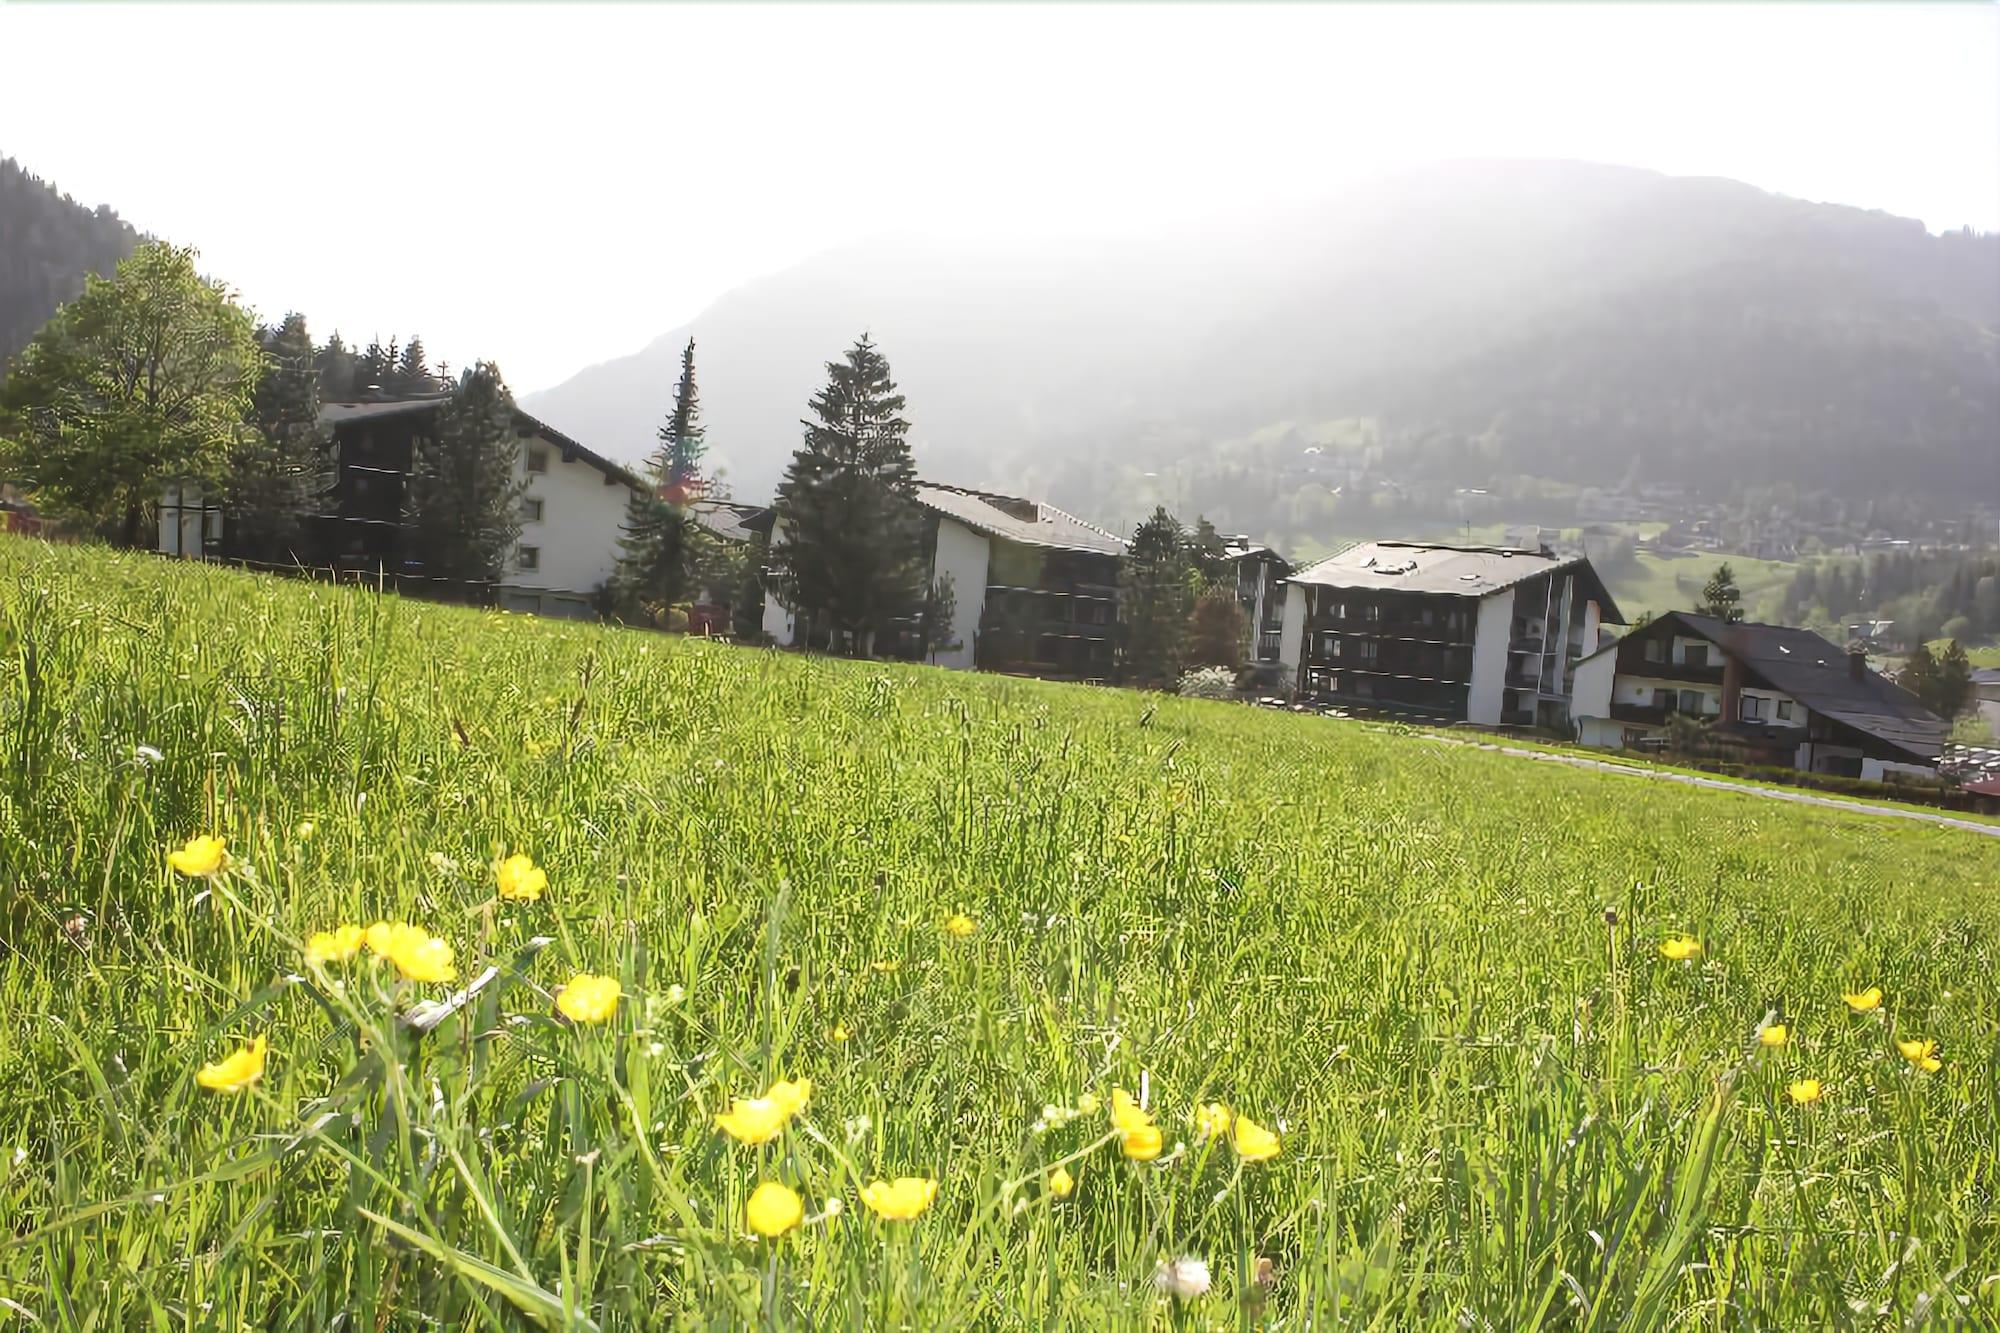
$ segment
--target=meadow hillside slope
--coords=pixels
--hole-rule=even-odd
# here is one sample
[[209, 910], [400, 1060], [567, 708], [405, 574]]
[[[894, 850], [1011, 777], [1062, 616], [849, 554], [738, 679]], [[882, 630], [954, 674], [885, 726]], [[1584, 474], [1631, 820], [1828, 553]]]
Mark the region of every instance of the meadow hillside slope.
[[[1998, 844], [1965, 833], [1569, 771], [1349, 724], [1129, 693], [828, 660], [461, 609], [0, 536], [0, 884], [7, 898], [0, 992], [0, 1299], [49, 1326], [331, 1327], [1080, 1327], [1816, 1328], [2000, 1321]], [[498, 976], [424, 1035], [394, 1016], [446, 997], [441, 947], [458, 979]], [[403, 935], [331, 932], [380, 920], [423, 927]], [[188, 839], [226, 838], [226, 865]]]

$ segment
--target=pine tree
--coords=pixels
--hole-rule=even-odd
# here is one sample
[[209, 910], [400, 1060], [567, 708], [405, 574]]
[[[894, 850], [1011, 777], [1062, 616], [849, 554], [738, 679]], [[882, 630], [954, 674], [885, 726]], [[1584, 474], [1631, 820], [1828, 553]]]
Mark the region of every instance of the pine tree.
[[827, 363], [828, 381], [811, 402], [813, 417], [779, 487], [777, 507], [782, 534], [773, 550], [777, 591], [783, 603], [801, 617], [810, 636], [824, 633], [835, 646], [865, 656], [901, 622], [919, 615], [924, 592], [922, 512], [915, 501], [915, 470], [907, 439], [909, 426], [886, 360], [865, 335], [840, 360]]
[[1966, 650], [1954, 638], [1936, 658], [1930, 696], [1924, 700], [1931, 710], [1947, 720], [1955, 718], [1969, 704], [1972, 693], [1972, 668]]
[[424, 575], [466, 585], [487, 585], [501, 580], [520, 533], [520, 500], [527, 482], [517, 472], [520, 448], [514, 403], [497, 367], [484, 361], [462, 373], [448, 402], [440, 409], [435, 437], [420, 440], [403, 493], [406, 548], [421, 564]]
[[1136, 529], [1122, 569], [1123, 671], [1127, 678], [1141, 684], [1170, 685], [1178, 680], [1182, 670], [1194, 572], [1184, 528], [1164, 507], [1156, 507], [1154, 513]]
[[1744, 613], [1739, 605], [1741, 598], [1740, 590], [1735, 582], [1731, 566], [1726, 562], [1719, 565], [1703, 589], [1701, 612], [1729, 623], [1741, 622]]
[[620, 556], [612, 587], [614, 613], [629, 622], [665, 626], [671, 607], [686, 597], [701, 574], [712, 573], [717, 556], [707, 529], [691, 516], [686, 506], [701, 493], [699, 463], [705, 452], [705, 427], [701, 425], [694, 359], [695, 344], [691, 338], [683, 352], [682, 369], [669, 418], [658, 432], [659, 443], [647, 466], [646, 490], [631, 493], [619, 540]]
[[350, 401], [355, 397], [357, 374], [356, 355], [344, 343], [337, 330], [317, 354], [316, 362], [319, 378], [319, 393], [322, 401], [333, 402]]
[[1204, 516], [1199, 516], [1196, 525], [1187, 538], [1188, 553], [1203, 587], [1215, 586], [1227, 578], [1230, 567], [1224, 541], [1211, 521]]
[[225, 539], [231, 556], [276, 564], [308, 561], [305, 524], [332, 482], [329, 442], [319, 426], [320, 384], [316, 353], [303, 315], [293, 311], [276, 329], [259, 329], [259, 339], [266, 357], [265, 369], [253, 393], [248, 418], [250, 426], [236, 452], [229, 483], [224, 493], [227, 516]]
[[413, 336], [412, 341], [396, 353], [394, 363], [388, 372], [384, 387], [387, 392], [396, 396], [423, 394], [435, 390], [435, 381], [426, 363], [421, 337]]

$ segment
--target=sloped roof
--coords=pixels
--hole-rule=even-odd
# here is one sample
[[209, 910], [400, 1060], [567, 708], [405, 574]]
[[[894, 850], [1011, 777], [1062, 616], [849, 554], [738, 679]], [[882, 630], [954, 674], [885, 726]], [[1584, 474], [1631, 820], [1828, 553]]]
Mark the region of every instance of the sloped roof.
[[[346, 401], [322, 402], [317, 421], [323, 427], [334, 428], [357, 421], [374, 420], [403, 415], [434, 413], [449, 400], [450, 394], [434, 394], [387, 401]], [[562, 448], [566, 460], [582, 461], [607, 476], [634, 489], [644, 489], [645, 483], [630, 469], [607, 458], [517, 407], [514, 411], [515, 421]]]
[[1547, 551], [1505, 547], [1465, 546], [1380, 540], [1357, 543], [1291, 576], [1291, 582], [1338, 588], [1383, 589], [1438, 595], [1485, 597], [1542, 574], [1566, 571], [1580, 572], [1593, 585], [1604, 622], [1624, 624], [1623, 616], [1585, 557], [1558, 557]]
[[1940, 753], [1950, 727], [1905, 690], [1865, 666], [1857, 679], [1851, 670], [1847, 651], [1807, 629], [1746, 622], [1730, 624], [1712, 616], [1672, 611], [1660, 619], [1675, 620], [1737, 660], [1773, 688], [1792, 696], [1809, 709], [1926, 760], [1934, 760]]
[[983, 533], [1027, 545], [1115, 556], [1123, 556], [1127, 544], [1118, 537], [1049, 504], [1001, 494], [918, 481], [915, 498], [924, 507]]
[[726, 540], [748, 542], [756, 529], [745, 524], [765, 513], [764, 507], [721, 500], [702, 499], [688, 505], [688, 512], [707, 529]]

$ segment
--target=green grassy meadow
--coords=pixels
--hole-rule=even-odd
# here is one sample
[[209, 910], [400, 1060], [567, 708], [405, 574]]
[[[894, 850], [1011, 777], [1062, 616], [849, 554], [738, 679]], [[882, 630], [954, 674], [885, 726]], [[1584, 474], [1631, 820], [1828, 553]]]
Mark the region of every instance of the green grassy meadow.
[[[38, 1328], [1066, 1328], [1821, 1329], [2000, 1325], [2000, 842], [1970, 833], [1563, 769], [1355, 724], [1133, 693], [819, 659], [467, 609], [0, 537], [0, 886], [7, 897], [0, 1000], [0, 1311]], [[371, 955], [308, 963], [309, 934], [384, 920], [413, 922], [452, 945], [458, 979], [496, 978], [425, 1033], [398, 1017], [451, 994]], [[765, 1145], [736, 1143], [714, 1117], [779, 1080], [811, 1079], [810, 1101]], [[1278, 1155], [1253, 1161], [1193, 1119], [1210, 1102], [1280, 1134]], [[1141, 1098], [1162, 1134], [1157, 1158], [1134, 1161], [1104, 1109], [1119, 1089]], [[607, 1022], [570, 1022], [556, 993], [579, 972], [616, 977], [622, 993]], [[767, 1180], [799, 1192], [803, 1219], [774, 1240], [746, 1228], [745, 1202]], [[876, 1178], [935, 1179], [935, 1201], [911, 1220], [879, 1218], [862, 1200]], [[234, 1093], [203, 1088], [196, 1073], [260, 1036], [270, 1049], [261, 1078]], [[179, 874], [167, 857], [196, 834], [226, 838], [232, 862], [211, 879]], [[497, 900], [494, 863], [520, 852], [548, 873], [538, 901]], [[1159, 1288], [1162, 1262], [1204, 1260], [1209, 1290], [1176, 1268], [1184, 1298]], [[1900, 1054], [1896, 1039], [1939, 1043], [1930, 1072]], [[1881, 1008], [1854, 1014], [1841, 996], [1872, 985]], [[1675, 962], [1659, 946], [1685, 932], [1702, 952]]]

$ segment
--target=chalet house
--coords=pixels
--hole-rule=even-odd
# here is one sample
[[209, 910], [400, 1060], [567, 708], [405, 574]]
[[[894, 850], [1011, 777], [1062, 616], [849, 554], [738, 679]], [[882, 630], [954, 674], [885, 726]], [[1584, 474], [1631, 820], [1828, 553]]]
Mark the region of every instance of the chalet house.
[[1862, 652], [1844, 650], [1808, 630], [1755, 623], [1731, 623], [1705, 615], [1671, 611], [1585, 659], [1577, 666], [1574, 712], [1580, 742], [1601, 748], [1637, 748], [1649, 738], [1662, 736], [1675, 715], [1709, 722], [1712, 737], [1744, 753], [1747, 761], [1878, 781], [1893, 773], [1933, 777], [1949, 728], [1912, 695], [1868, 668]]
[[[949, 574], [956, 604], [947, 644], [932, 655], [936, 665], [1027, 674], [1059, 679], [1102, 680], [1114, 673], [1119, 565], [1126, 547], [1121, 538], [1043, 502], [984, 491], [919, 481], [915, 495], [925, 514], [925, 547], [931, 584]], [[763, 629], [777, 644], [789, 646], [809, 641], [812, 630], [767, 593]], [[923, 647], [910, 640], [899, 646], [905, 655], [916, 656]], [[773, 543], [782, 538], [782, 521], [772, 514]]]
[[1585, 655], [1596, 650], [1601, 625], [1624, 619], [1586, 557], [1558, 557], [1544, 547], [1536, 549], [1375, 541], [1358, 544], [1288, 577], [1278, 659], [1295, 673], [1297, 694], [1302, 698], [1402, 713], [1433, 720], [1568, 729], [1573, 668]]
[[1224, 549], [1234, 572], [1233, 587], [1249, 628], [1249, 639], [1244, 656], [1246, 663], [1277, 664], [1280, 656], [1283, 606], [1285, 598], [1283, 582], [1292, 571], [1290, 563], [1268, 546], [1254, 543], [1245, 535], [1225, 539]]
[[[767, 507], [738, 503], [721, 499], [699, 498], [686, 503], [688, 515], [717, 540], [728, 545], [748, 545], [760, 529], [760, 521], [768, 512]], [[726, 636], [731, 633], [737, 587], [705, 585], [692, 590], [687, 626], [688, 634]]]
[[[644, 485], [635, 474], [518, 409], [514, 419], [521, 446], [517, 466], [525, 483], [520, 537], [494, 594], [502, 608], [574, 618], [594, 617], [598, 589], [611, 577], [618, 554], [617, 543], [630, 494]], [[319, 514], [310, 519], [304, 564], [421, 580], [424, 570], [403, 553], [404, 484], [418, 440], [432, 438], [446, 394], [394, 400], [323, 403], [318, 422], [331, 436], [336, 475]], [[223, 554], [224, 514], [192, 485], [168, 487], [159, 511], [159, 549], [164, 553], [202, 558]]]

